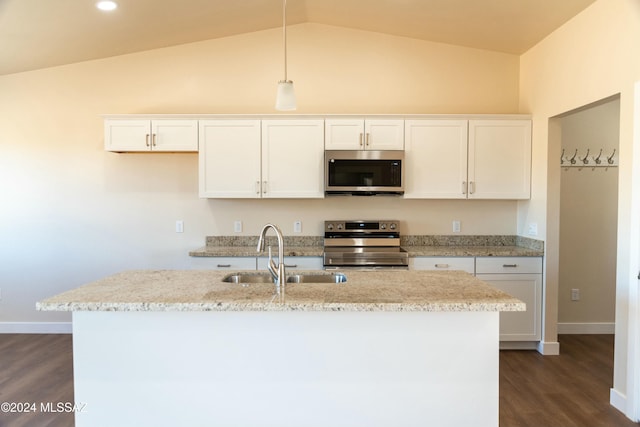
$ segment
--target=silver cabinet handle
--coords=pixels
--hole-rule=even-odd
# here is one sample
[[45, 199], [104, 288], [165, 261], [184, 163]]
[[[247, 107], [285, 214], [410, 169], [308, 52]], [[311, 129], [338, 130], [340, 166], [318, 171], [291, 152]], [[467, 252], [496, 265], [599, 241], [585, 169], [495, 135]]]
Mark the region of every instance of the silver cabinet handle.
[[145, 137], [145, 144], [148, 148], [150, 145], [149, 140], [150, 134], [146, 134]]
[[448, 268], [451, 266], [448, 264], [435, 264], [435, 267], [438, 268]]
[[298, 266], [297, 264], [287, 265], [286, 263], [285, 266], [287, 268], [297, 268]]
[[154, 134], [156, 133], [152, 134], [152, 146], [154, 146], [155, 148], [156, 144], [156, 134]]
[[370, 133], [366, 133], [366, 146], [369, 146], [370, 144]]
[[469, 194], [474, 194], [475, 192], [475, 185], [474, 181], [469, 181]]
[[503, 264], [503, 268], [516, 268], [517, 266], [517, 264]]
[[263, 181], [263, 185], [262, 190], [263, 194], [266, 194], [267, 192], [267, 181]]
[[359, 145], [362, 146], [363, 146], [363, 133], [360, 133], [359, 136]]
[[232, 266], [229, 264], [217, 264], [217, 267], [220, 268], [228, 268]]
[[260, 187], [260, 181], [256, 181], [255, 186], [255, 191], [258, 196], [260, 193], [261, 188]]
[[462, 184], [462, 194], [467, 194], [467, 185], [466, 181], [463, 181]]

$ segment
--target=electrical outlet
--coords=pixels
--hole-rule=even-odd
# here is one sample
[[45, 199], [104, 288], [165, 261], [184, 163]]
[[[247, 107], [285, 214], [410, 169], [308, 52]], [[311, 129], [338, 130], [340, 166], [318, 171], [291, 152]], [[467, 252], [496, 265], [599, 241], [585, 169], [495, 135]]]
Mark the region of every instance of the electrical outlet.
[[453, 232], [458, 233], [461, 231], [461, 222], [458, 220], [454, 220], [452, 224], [452, 228]]
[[528, 234], [531, 236], [537, 236], [538, 234], [538, 228], [537, 223], [530, 223], [529, 225]]
[[242, 231], [242, 221], [238, 220], [234, 221], [234, 232], [239, 233], [243, 232]]
[[175, 224], [175, 232], [178, 233], [183, 233], [184, 229], [184, 225], [183, 220], [177, 220]]
[[574, 301], [579, 301], [580, 299], [580, 291], [581, 290], [573, 288], [575, 289], [571, 289], [571, 300]]
[[302, 224], [300, 220], [298, 220], [294, 222], [293, 231], [296, 233], [301, 233], [302, 229]]

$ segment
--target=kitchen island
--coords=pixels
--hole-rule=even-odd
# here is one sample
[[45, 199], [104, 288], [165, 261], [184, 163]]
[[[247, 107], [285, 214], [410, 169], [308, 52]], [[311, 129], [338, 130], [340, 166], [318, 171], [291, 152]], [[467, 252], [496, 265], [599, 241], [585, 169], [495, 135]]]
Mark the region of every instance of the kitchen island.
[[284, 294], [274, 299], [272, 283], [225, 283], [226, 271], [131, 271], [117, 274], [37, 303], [40, 310], [73, 311], [75, 402], [86, 403], [86, 410], [76, 414], [76, 427], [113, 425], [126, 426], [420, 426], [498, 425], [498, 331], [499, 311], [524, 311], [524, 304], [467, 273], [416, 271], [346, 271], [347, 283], [287, 283]]

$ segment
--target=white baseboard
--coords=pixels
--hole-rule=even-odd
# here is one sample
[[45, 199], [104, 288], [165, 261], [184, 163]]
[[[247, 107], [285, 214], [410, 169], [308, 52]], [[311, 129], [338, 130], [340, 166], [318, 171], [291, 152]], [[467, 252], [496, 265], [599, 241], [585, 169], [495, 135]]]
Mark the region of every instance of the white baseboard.
[[610, 404], [615, 408], [620, 411], [624, 414], [626, 414], [627, 404], [627, 399], [625, 395], [612, 388], [610, 390]]
[[0, 334], [68, 334], [72, 333], [72, 326], [71, 322], [0, 322]]
[[558, 334], [615, 334], [615, 322], [603, 322], [601, 323], [558, 323]]
[[559, 342], [546, 342], [540, 341], [537, 345], [537, 350], [540, 354], [545, 355], [559, 355], [560, 353], [560, 346]]

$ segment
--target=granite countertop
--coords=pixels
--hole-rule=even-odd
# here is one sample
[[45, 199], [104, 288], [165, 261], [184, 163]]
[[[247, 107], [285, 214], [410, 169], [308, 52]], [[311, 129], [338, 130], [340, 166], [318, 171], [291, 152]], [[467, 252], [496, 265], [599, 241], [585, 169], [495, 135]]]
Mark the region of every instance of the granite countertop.
[[[37, 309], [43, 311], [393, 311], [454, 311], [458, 312], [481, 311], [525, 311], [525, 303], [462, 271], [437, 272], [429, 271], [346, 271], [347, 282], [342, 284], [286, 283], [284, 297], [274, 298], [274, 285], [269, 283], [243, 284], [226, 283], [221, 280], [231, 273], [222, 271], [178, 270], [160, 270], [156, 271], [128, 271], [116, 274], [36, 303]], [[331, 274], [325, 271], [316, 271], [315, 274]], [[258, 274], [263, 272], [243, 273]]]
[[[544, 242], [518, 236], [402, 236], [401, 241], [401, 247], [407, 250], [409, 257], [430, 256], [544, 256]], [[190, 251], [189, 255], [195, 257], [251, 257], [260, 255], [256, 252], [257, 236], [208, 236], [204, 247]], [[323, 238], [319, 236], [285, 236], [284, 256], [323, 256]], [[277, 243], [273, 237], [269, 236], [267, 240], [268, 244], [275, 247]]]

